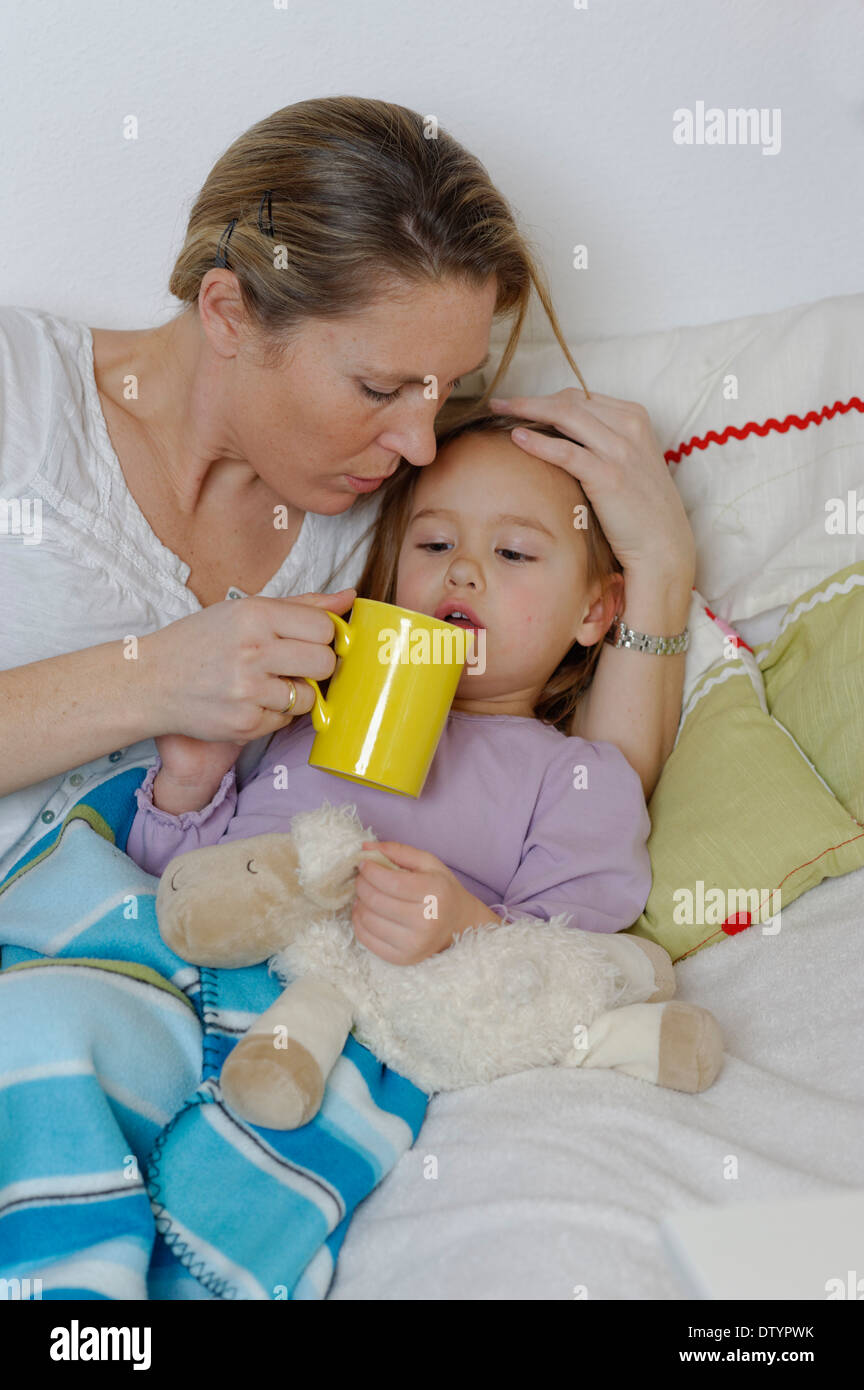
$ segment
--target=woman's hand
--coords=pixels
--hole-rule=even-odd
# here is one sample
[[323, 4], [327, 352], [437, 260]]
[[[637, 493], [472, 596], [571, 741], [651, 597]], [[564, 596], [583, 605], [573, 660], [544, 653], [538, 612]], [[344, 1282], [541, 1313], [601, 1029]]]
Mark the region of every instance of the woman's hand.
[[[138, 640], [141, 679], [146, 683], [154, 724], [160, 735], [185, 735], [190, 739], [242, 745], [273, 732], [312, 708], [315, 693], [302, 678], [327, 679], [335, 669], [334, 626], [324, 607], [340, 615], [352, 606], [357, 591], [349, 589], [333, 594], [308, 594], [290, 598], [253, 597], [216, 603]], [[199, 753], [211, 768], [229, 756], [225, 745], [219, 753]], [[198, 755], [189, 746], [177, 744], [171, 752], [194, 761]], [[295, 679], [297, 695], [292, 710], [286, 711], [292, 693], [286, 678]]]
[[379, 850], [400, 867], [393, 870], [370, 860], [361, 861], [356, 878], [356, 895], [352, 910], [352, 921], [356, 938], [372, 952], [392, 964], [405, 965], [415, 964], [447, 948], [455, 935], [470, 926], [501, 920], [481, 900], [470, 894], [447, 866], [433, 854], [401, 843], [375, 840], [363, 843], [363, 848]]
[[511, 413], [555, 426], [570, 438], [566, 441], [528, 430], [523, 439], [513, 432], [513, 442], [530, 454], [560, 466], [577, 478], [593, 507], [604, 532], [627, 577], [652, 575], [661, 580], [683, 579], [691, 587], [695, 576], [695, 541], [680, 495], [670, 475], [644, 406], [593, 392], [589, 400], [581, 389], [572, 386], [550, 395], [489, 400], [492, 411]]

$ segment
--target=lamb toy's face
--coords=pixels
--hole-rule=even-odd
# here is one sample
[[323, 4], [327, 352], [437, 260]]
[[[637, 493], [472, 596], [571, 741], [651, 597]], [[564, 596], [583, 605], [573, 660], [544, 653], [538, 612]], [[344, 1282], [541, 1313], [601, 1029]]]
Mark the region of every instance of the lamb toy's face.
[[297, 853], [289, 834], [272, 833], [198, 849], [173, 858], [162, 874], [156, 898], [157, 919], [163, 940], [183, 959], [199, 965], [230, 968], [260, 963], [291, 940], [296, 926], [297, 909], [304, 896], [297, 879]]
[[335, 806], [326, 801], [320, 808], [292, 816], [289, 831], [266, 833], [243, 839], [228, 840], [174, 857], [163, 872], [155, 901], [161, 937], [181, 959], [204, 966], [234, 968], [257, 964], [287, 948], [311, 925], [330, 919], [345, 926], [345, 915], [355, 896], [357, 868], [366, 859], [397, 868], [377, 846], [362, 848], [376, 836], [360, 822], [353, 803]]

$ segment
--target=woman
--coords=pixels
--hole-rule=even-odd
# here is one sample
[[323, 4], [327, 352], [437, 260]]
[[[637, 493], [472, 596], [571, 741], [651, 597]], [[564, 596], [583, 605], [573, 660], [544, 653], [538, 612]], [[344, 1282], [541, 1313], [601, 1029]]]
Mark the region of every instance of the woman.
[[[421, 116], [398, 105], [360, 98], [323, 98], [288, 106], [254, 125], [216, 162], [195, 203], [169, 286], [185, 308], [163, 327], [125, 332], [97, 330], [38, 311], [0, 309], [0, 490], [7, 522], [0, 536], [0, 877], [112, 763], [155, 756], [154, 737], [200, 735], [246, 745], [239, 775], [259, 757], [263, 741], [313, 703], [305, 677], [326, 678], [334, 669], [333, 625], [322, 608], [349, 609], [376, 508], [376, 489], [399, 465], [422, 467], [436, 455], [436, 414], [461, 377], [485, 363], [493, 318], [512, 313], [514, 321], [493, 389], [513, 359], [533, 283], [565, 356], [581, 382], [531, 253], [483, 166], [443, 131], [429, 140]], [[491, 404], [558, 428], [567, 439], [536, 433], [516, 443], [578, 476], [624, 569], [626, 624], [646, 634], [673, 635], [684, 629], [695, 571], [693, 534], [642, 407], [576, 389]], [[616, 743], [638, 772], [648, 798], [673, 743], [680, 715], [684, 657], [644, 655], [604, 646], [590, 691], [576, 712], [571, 733]]]

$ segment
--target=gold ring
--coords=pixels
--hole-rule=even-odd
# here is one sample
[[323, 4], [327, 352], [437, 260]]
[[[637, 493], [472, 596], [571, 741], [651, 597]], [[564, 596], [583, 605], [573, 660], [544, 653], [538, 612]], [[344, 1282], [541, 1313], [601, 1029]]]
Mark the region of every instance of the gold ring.
[[295, 706], [297, 695], [297, 690], [296, 685], [292, 678], [282, 677], [291, 684], [291, 697], [288, 705], [281, 712], [283, 715], [288, 713]]

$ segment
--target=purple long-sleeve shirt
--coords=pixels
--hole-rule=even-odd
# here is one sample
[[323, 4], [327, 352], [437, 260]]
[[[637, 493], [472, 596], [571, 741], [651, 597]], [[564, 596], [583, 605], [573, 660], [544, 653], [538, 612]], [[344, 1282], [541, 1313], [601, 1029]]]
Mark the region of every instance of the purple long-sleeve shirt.
[[314, 731], [308, 714], [276, 733], [257, 768], [238, 792], [233, 767], [225, 776], [211, 801], [203, 810], [171, 815], [152, 806], [152, 785], [161, 762], [151, 768], [136, 795], [139, 807], [128, 838], [127, 853], [147, 872], [159, 876], [173, 856], [216, 843], [287, 829], [294, 813], [318, 808], [325, 800], [334, 805], [353, 803], [361, 820], [381, 840], [394, 840], [431, 852], [444, 862], [471, 893], [507, 922], [521, 915], [546, 919], [558, 913], [571, 913], [568, 925], [596, 932], [614, 932], [634, 924], [646, 904], [652, 881], [647, 839], [651, 826], [639, 777], [616, 745], [567, 736], [536, 719], [509, 715], [475, 715], [451, 710], [420, 798], [413, 799], [345, 779], [307, 765]]

